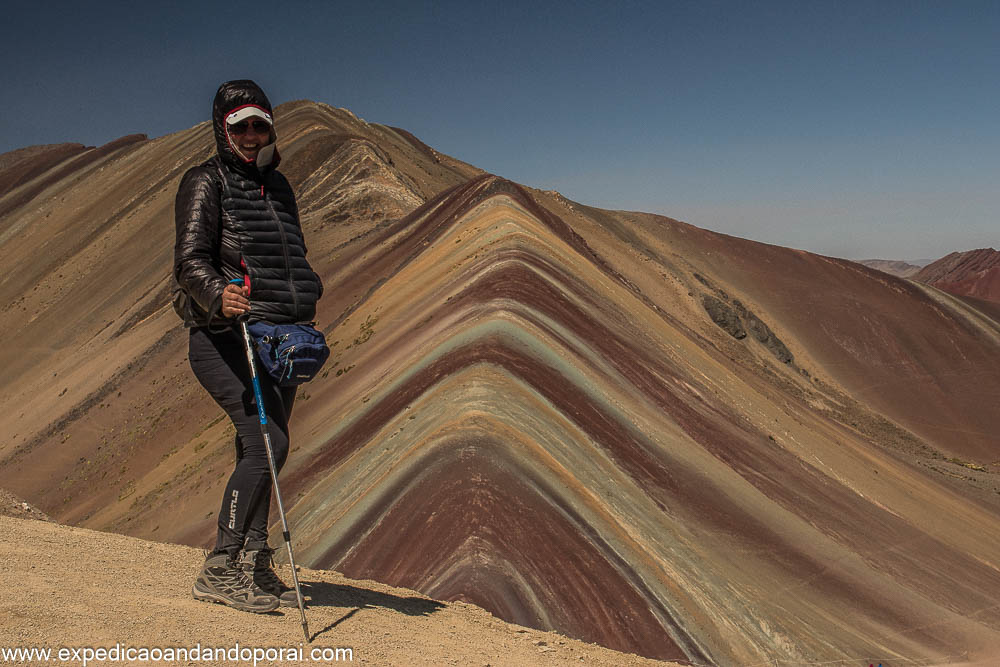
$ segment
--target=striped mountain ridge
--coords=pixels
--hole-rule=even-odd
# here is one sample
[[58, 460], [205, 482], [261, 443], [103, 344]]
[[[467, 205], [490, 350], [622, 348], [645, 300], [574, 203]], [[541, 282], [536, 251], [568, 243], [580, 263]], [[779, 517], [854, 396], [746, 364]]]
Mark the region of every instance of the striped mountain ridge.
[[963, 252], [954, 252], [928, 265], [911, 277], [915, 280], [926, 283], [953, 294], [1000, 304], [1000, 252], [992, 248], [982, 248]]
[[[327, 371], [300, 391], [293, 421], [293, 450], [281, 477], [298, 554], [304, 564], [482, 606], [504, 619], [650, 657], [706, 664], [863, 659], [942, 661], [987, 654], [1000, 645], [997, 428], [999, 322], [950, 295], [847, 262], [721, 235], [660, 216], [594, 209], [487, 174], [429, 148], [404, 131], [366, 123], [344, 110], [298, 101], [276, 110], [284, 169], [297, 190], [311, 259], [327, 286], [317, 319], [334, 349]], [[2, 243], [18, 272], [0, 279], [0, 324], [33, 344], [1, 354], [11, 372], [0, 395], [8, 441], [0, 445], [0, 483], [62, 522], [194, 545], [211, 543], [219, 495], [232, 462], [232, 433], [186, 368], [186, 339], [166, 301], [172, 241], [171, 203], [181, 172], [212, 152], [208, 126], [117, 149], [69, 180], [59, 180], [2, 225]]]

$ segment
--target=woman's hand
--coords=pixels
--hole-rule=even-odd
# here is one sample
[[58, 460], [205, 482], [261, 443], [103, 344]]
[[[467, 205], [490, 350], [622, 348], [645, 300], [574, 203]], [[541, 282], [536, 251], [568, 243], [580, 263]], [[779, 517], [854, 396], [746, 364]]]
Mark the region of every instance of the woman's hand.
[[221, 312], [224, 317], [231, 318], [235, 318], [250, 312], [250, 303], [248, 299], [248, 292], [247, 287], [231, 283], [225, 287], [222, 296]]

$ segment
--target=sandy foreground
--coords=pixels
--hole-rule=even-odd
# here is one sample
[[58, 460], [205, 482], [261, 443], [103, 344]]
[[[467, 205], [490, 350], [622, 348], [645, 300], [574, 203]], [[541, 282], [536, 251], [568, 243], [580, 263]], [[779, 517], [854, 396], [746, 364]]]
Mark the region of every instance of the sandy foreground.
[[[259, 616], [193, 600], [189, 591], [204, 558], [201, 550], [30, 519], [0, 516], [0, 585], [6, 593], [0, 600], [0, 648], [53, 648], [51, 664], [59, 664], [57, 650], [62, 647], [146, 648], [191, 647], [302, 649], [302, 661], [286, 651], [284, 661], [262, 659], [258, 664], [286, 664], [352, 662], [377, 665], [673, 665], [501, 621], [481, 608], [461, 602], [441, 603], [409, 590], [345, 578], [336, 572], [302, 569], [300, 576], [308, 602], [307, 615], [312, 644], [305, 644], [298, 611], [295, 607]], [[248, 661], [181, 660], [159, 664], [253, 664], [252, 656]], [[69, 653], [67, 664], [82, 664], [83, 653]], [[287, 582], [291, 577], [286, 565], [278, 571]], [[312, 648], [320, 649], [314, 660], [309, 659]], [[30, 664], [47, 664], [36, 658]], [[87, 664], [110, 664], [94, 660]]]

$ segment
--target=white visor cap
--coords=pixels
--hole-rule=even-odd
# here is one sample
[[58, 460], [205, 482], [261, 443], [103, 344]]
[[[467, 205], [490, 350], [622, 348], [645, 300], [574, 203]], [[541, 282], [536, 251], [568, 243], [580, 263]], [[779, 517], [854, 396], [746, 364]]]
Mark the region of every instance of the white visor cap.
[[264, 119], [268, 124], [273, 125], [273, 120], [271, 114], [261, 107], [254, 105], [244, 105], [232, 111], [226, 117], [226, 123], [229, 125], [234, 124], [252, 117], [259, 117]]

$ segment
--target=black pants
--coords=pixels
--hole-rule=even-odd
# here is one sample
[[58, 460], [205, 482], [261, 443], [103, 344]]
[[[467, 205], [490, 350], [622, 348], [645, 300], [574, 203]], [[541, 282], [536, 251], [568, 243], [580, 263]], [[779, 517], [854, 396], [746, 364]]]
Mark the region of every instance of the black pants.
[[[236, 464], [225, 490], [218, 519], [218, 534], [215, 553], [227, 552], [234, 557], [246, 545], [251, 549], [267, 545], [269, 512], [272, 482], [251, 379], [241, 335], [236, 328], [215, 332], [202, 328], [191, 328], [189, 344], [189, 361], [197, 379], [230, 418], [235, 427]], [[267, 416], [268, 430], [277, 469], [281, 469], [289, 450], [288, 423], [295, 396], [295, 388], [281, 388], [276, 386], [268, 375], [259, 370], [258, 376]]]

